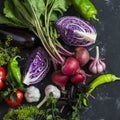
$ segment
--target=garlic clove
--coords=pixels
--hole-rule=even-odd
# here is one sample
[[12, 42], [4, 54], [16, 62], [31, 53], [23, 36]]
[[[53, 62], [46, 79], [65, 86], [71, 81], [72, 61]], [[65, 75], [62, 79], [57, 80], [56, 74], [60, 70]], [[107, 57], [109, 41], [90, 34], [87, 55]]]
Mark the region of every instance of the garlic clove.
[[99, 73], [103, 72], [104, 69], [103, 68], [102, 64], [98, 61], [96, 65], [97, 69], [97, 73]]
[[89, 68], [90, 69], [88, 70], [94, 74], [98, 73], [97, 72], [96, 62], [93, 61], [90, 66]]

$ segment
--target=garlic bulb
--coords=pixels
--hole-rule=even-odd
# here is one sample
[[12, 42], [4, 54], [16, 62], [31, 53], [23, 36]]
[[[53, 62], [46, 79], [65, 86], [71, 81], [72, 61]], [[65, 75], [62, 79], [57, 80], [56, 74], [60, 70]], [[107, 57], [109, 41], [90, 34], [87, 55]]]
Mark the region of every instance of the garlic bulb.
[[40, 108], [47, 100], [50, 96], [50, 93], [52, 93], [54, 98], [60, 98], [61, 94], [60, 90], [55, 86], [53, 85], [48, 85], [45, 89], [45, 96], [43, 100], [37, 105], [37, 108]]
[[49, 97], [50, 93], [52, 93], [54, 98], [60, 98], [61, 94], [59, 89], [56, 87], [52, 85], [48, 85], [45, 89], [45, 93], [46, 97], [50, 98]]
[[100, 73], [104, 71], [106, 68], [106, 64], [104, 63], [102, 58], [99, 58], [99, 48], [100, 47], [96, 46], [96, 57], [91, 59], [93, 60], [92, 61], [89, 67], [89, 71], [93, 73], [94, 74]]
[[41, 94], [39, 90], [39, 89], [34, 86], [31, 86], [27, 88], [25, 94], [24, 94], [26, 101], [30, 103], [34, 102], [38, 102], [41, 96]]

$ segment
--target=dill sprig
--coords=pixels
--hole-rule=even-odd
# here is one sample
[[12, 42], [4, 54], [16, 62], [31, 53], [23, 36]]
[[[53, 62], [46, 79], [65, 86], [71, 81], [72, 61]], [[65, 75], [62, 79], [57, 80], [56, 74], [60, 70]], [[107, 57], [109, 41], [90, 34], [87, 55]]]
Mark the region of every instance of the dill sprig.
[[22, 106], [18, 107], [18, 109], [12, 109], [9, 111], [7, 111], [9, 112], [5, 114], [3, 118], [3, 120], [44, 120], [44, 114], [45, 116], [44, 110], [40, 110], [35, 106]]

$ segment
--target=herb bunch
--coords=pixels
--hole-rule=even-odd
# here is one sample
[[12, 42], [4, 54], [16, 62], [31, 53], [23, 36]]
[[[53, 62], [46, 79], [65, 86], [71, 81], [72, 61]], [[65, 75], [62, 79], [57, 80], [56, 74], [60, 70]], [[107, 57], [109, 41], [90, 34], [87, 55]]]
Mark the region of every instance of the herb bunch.
[[51, 94], [50, 93], [50, 97], [48, 101], [47, 100], [47, 105], [45, 105], [49, 108], [46, 110], [46, 119], [49, 120], [63, 120], [63, 118], [61, 118], [60, 114], [59, 116], [59, 111], [60, 111], [57, 105], [58, 103], [58, 99], [54, 98], [55, 97]]
[[9, 35], [7, 36], [5, 41], [1, 40], [0, 41], [0, 66], [6, 65], [10, 59], [16, 55], [19, 51], [19, 49], [20, 48], [11, 46], [12, 36]]
[[44, 116], [42, 115], [44, 115], [44, 111], [38, 109], [34, 106], [22, 106], [20, 107], [16, 108], [18, 109], [12, 109], [7, 113], [4, 115], [3, 120], [44, 120]]

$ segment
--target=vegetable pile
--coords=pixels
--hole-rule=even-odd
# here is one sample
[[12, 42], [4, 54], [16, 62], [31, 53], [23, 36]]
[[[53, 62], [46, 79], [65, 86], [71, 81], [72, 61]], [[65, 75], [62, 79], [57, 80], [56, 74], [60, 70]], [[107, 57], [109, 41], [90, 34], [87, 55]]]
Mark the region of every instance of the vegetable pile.
[[[97, 13], [97, 9], [90, 0], [5, 0], [4, 5], [3, 14], [0, 14], [0, 38], [2, 39], [0, 43], [0, 97], [1, 101], [5, 101], [12, 109], [3, 117], [3, 120], [13, 119], [26, 120], [44, 120], [42, 119], [51, 120], [62, 120], [66, 119], [73, 120], [80, 120], [80, 111], [82, 107], [86, 107], [88, 104], [88, 97], [91, 96], [92, 91], [97, 87], [103, 84], [113, 82], [120, 79], [120, 78], [112, 74], [103, 74], [107, 67], [105, 63], [101, 57], [99, 53], [99, 46], [96, 46], [96, 55], [94, 58], [91, 54], [91, 51], [86, 47], [94, 45], [97, 39], [97, 32], [95, 28], [90, 21], [93, 20], [99, 21], [96, 17]], [[71, 4], [82, 17], [74, 16], [65, 16], [64, 12], [65, 13], [68, 9]], [[20, 64], [20, 59], [22, 62], [22, 55], [20, 56], [18, 52], [19, 48], [21, 55], [24, 50], [32, 50], [29, 55], [30, 56], [25, 56], [25, 63], [23, 69]], [[87, 79], [94, 75], [100, 75], [95, 79], [91, 83], [87, 84]], [[44, 79], [47, 79], [49, 84], [45, 86], [45, 89], [36, 86], [44, 83]], [[21, 104], [25, 102], [30, 104], [30, 106], [24, 106]], [[52, 73], [48, 79], [48, 73], [52, 68]], [[37, 105], [32, 106], [34, 105], [30, 103], [37, 103]], [[68, 112], [65, 108], [69, 108]], [[11, 107], [18, 107], [15, 109]], [[7, 41], [5, 38], [7, 35]], [[64, 113], [66, 114], [64, 117]]]

